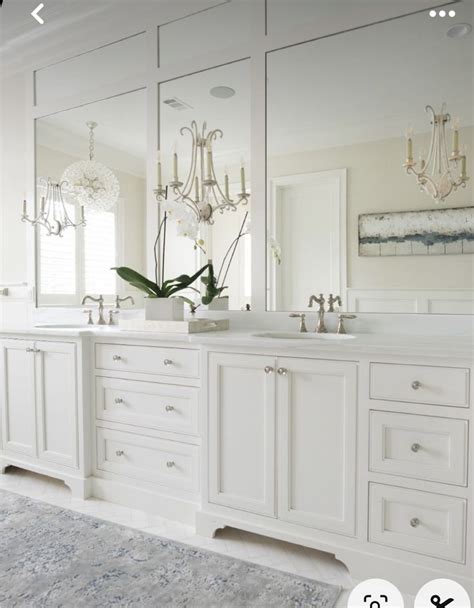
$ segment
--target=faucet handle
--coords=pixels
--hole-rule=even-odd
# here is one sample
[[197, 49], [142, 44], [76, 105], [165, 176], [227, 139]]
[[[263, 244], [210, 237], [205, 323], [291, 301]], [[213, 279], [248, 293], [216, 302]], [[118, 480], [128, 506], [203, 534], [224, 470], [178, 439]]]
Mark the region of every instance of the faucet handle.
[[110, 311], [109, 309], [109, 325], [115, 325], [114, 315], [120, 314], [119, 313], [120, 311], [115, 309], [111, 309]]
[[92, 312], [94, 312], [90, 309], [87, 309], [83, 310], [84, 315], [85, 314], [88, 314], [88, 319], [87, 324], [89, 325], [93, 325]]
[[299, 318], [301, 319], [300, 324], [300, 333], [307, 333], [307, 329], [305, 321], [306, 315], [305, 313], [292, 313], [288, 315], [291, 318]]
[[346, 334], [346, 332], [344, 324], [344, 320], [347, 319], [353, 319], [357, 318], [357, 315], [349, 314], [338, 314], [338, 319], [337, 334]]

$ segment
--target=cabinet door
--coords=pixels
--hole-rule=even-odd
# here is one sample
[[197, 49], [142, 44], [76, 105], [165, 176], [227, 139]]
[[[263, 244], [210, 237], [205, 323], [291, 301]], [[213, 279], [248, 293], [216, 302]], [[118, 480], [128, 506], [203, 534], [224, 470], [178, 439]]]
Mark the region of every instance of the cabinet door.
[[351, 535], [355, 534], [356, 419], [357, 397], [357, 364], [349, 362], [327, 361], [299, 359], [278, 359], [277, 388], [279, 441], [278, 447], [279, 461], [279, 518], [294, 523], [331, 532]]
[[38, 426], [38, 446], [39, 458], [44, 461], [77, 468], [78, 461], [77, 416], [77, 393], [75, 345], [66, 343], [44, 342], [36, 342], [36, 395]]
[[275, 459], [274, 455], [275, 439], [275, 386], [274, 359], [266, 356], [241, 355], [212, 353], [209, 358], [209, 498], [210, 502], [265, 515], [275, 516]]
[[1, 390], [0, 401], [2, 412], [2, 428], [3, 446], [6, 452], [11, 452], [36, 457], [35, 398], [34, 391], [34, 363], [33, 342], [22, 340], [2, 340], [0, 344], [0, 368]]

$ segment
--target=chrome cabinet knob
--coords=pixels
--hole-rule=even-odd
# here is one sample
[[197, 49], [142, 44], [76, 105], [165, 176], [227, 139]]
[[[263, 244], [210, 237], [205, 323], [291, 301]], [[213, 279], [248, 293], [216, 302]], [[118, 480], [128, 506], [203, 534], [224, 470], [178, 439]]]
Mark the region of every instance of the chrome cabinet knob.
[[30, 347], [27, 347], [26, 350], [26, 352], [30, 353], [34, 352], [34, 349]]
[[166, 464], [167, 467], [170, 468], [174, 467], [175, 466], [175, 462], [173, 461], [167, 461]]
[[414, 528], [418, 527], [420, 525], [420, 521], [419, 519], [415, 517], [410, 520], [410, 526]]
[[120, 361], [122, 359], [121, 356], [116, 354], [117, 355], [113, 355], [113, 361]]
[[173, 361], [169, 359], [164, 359], [163, 363], [164, 363], [165, 366], [169, 366], [173, 364]]
[[33, 350], [34, 353], [40, 353], [41, 351], [41, 349], [35, 348]]
[[120, 404], [124, 402], [124, 400], [122, 398], [118, 397], [116, 398], [114, 399], [116, 400], [114, 400], [116, 404]]
[[170, 405], [166, 405], [165, 407], [165, 411], [167, 412], [171, 412], [175, 410], [174, 406]]
[[287, 375], [288, 371], [286, 368], [280, 367], [277, 371], [279, 375], [281, 375], [283, 376]]
[[421, 449], [421, 445], [417, 443], [413, 443], [415, 444], [412, 444], [411, 449], [412, 452], [416, 453]]
[[274, 372], [274, 368], [270, 366], [266, 366], [264, 369], [264, 371], [266, 374], [270, 374]]
[[116, 453], [116, 456], [120, 457], [124, 455], [125, 454], [123, 450], [118, 450], [114, 453]]
[[416, 380], [411, 383], [412, 390], [418, 390], [421, 386], [421, 382], [417, 380]]

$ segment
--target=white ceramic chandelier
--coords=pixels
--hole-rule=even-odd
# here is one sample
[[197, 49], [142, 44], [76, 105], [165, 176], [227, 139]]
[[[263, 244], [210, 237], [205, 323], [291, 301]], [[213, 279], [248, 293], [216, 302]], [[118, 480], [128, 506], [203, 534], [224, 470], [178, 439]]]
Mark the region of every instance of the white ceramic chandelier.
[[246, 190], [245, 177], [245, 171], [243, 163], [240, 170], [240, 192], [235, 199], [231, 198], [229, 190], [229, 174], [225, 174], [223, 188], [219, 183], [215, 171], [213, 145], [216, 139], [224, 137], [222, 130], [218, 129], [207, 132], [207, 126], [205, 121], [200, 132], [196, 122], [192, 120], [191, 127], [185, 126], [180, 131], [181, 136], [188, 132], [191, 139], [191, 160], [189, 170], [184, 182], [179, 179], [178, 170], [178, 156], [176, 151], [173, 155], [173, 178], [166, 187], [162, 182], [162, 173], [161, 156], [158, 157], [157, 171], [158, 185], [154, 191], [158, 202], [167, 200], [169, 188], [175, 196], [175, 202], [182, 204], [191, 212], [197, 223], [213, 224], [215, 211], [222, 213], [226, 210], [236, 211], [239, 204], [247, 205], [250, 195]]
[[78, 222], [74, 222], [71, 218], [67, 210], [62, 191], [62, 183], [53, 182], [50, 178], [40, 178], [39, 183], [40, 188], [43, 188], [44, 192], [40, 199], [40, 210], [38, 214], [35, 218], [29, 218], [27, 211], [27, 203], [25, 199], [23, 202], [23, 210], [21, 220], [32, 225], [43, 226], [46, 230], [48, 236], [54, 235], [62, 237], [65, 230], [69, 227], [75, 228], [86, 225], [84, 213], [84, 206], [81, 206], [80, 219]]
[[410, 128], [407, 133], [407, 153], [404, 165], [408, 174], [414, 175], [422, 191], [432, 197], [436, 202], [443, 201], [454, 191], [461, 187], [465, 187], [469, 178], [466, 172], [466, 152], [460, 150], [459, 137], [459, 124], [456, 120], [453, 126], [453, 133], [452, 152], [448, 152], [446, 133], [446, 126], [451, 120], [450, 114], [446, 112], [446, 104], [442, 105], [441, 112], [437, 115], [432, 106], [428, 105], [425, 109], [432, 117], [431, 121], [432, 129], [430, 148], [426, 159], [420, 158], [418, 164], [413, 157], [413, 134]]
[[99, 125], [92, 121], [85, 123], [89, 129], [89, 160], [78, 161], [67, 167], [62, 176], [61, 181], [64, 185], [65, 192], [76, 200], [79, 204], [87, 209], [97, 211], [109, 211], [114, 207], [118, 199], [120, 191], [119, 183], [113, 172], [103, 164], [95, 160], [95, 150], [94, 129]]

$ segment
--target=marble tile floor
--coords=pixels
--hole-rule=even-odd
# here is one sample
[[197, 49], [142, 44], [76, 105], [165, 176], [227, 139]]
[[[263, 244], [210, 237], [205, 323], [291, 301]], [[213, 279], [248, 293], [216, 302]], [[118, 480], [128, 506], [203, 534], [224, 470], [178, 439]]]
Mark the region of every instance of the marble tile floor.
[[[149, 513], [93, 498], [86, 501], [72, 499], [68, 488], [60, 481], [19, 469], [10, 466], [5, 475], [0, 475], [0, 488], [109, 521], [139, 529], [149, 533], [270, 567], [343, 587], [344, 591], [339, 598], [336, 608], [345, 608], [350, 590], [356, 583], [351, 578], [345, 566], [330, 554], [230, 528], [221, 529], [214, 539], [203, 538], [195, 534], [192, 527], [177, 522], [173, 522]], [[408, 607], [413, 604], [407, 600], [405, 606]]]

